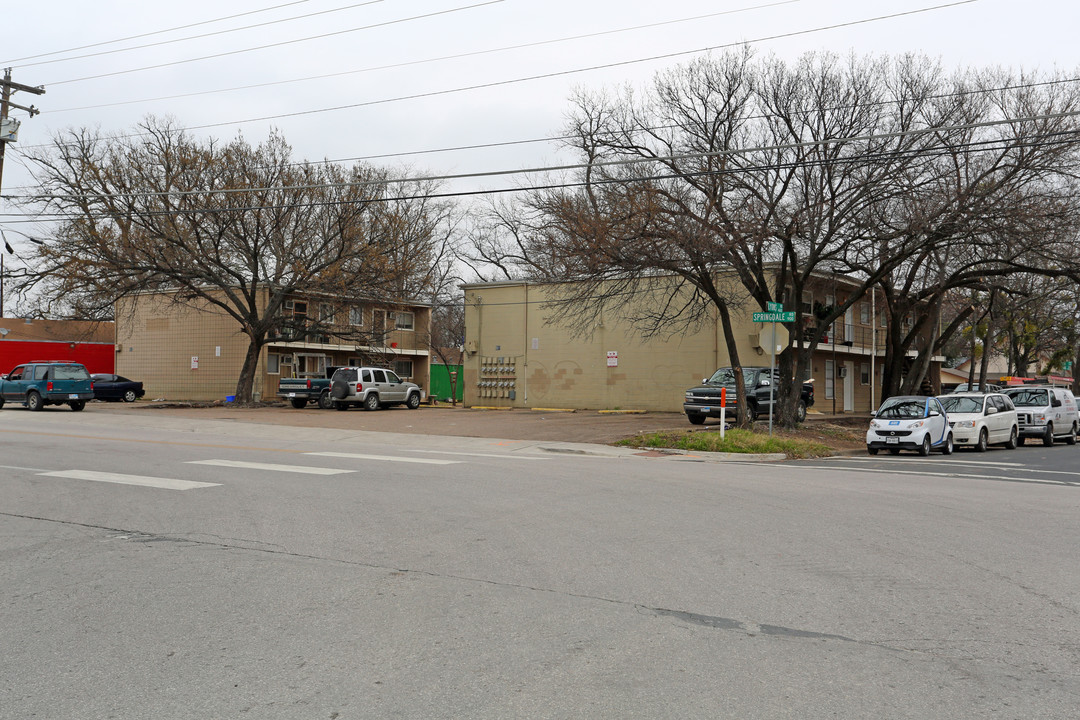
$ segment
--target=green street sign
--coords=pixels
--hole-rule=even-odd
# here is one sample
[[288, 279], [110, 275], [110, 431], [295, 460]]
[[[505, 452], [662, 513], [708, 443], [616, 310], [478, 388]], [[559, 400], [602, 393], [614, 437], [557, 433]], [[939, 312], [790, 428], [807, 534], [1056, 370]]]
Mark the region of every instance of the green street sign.
[[766, 310], [769, 312], [783, 312], [783, 307], [782, 303], [776, 302], [767, 302], [767, 306]]
[[752, 316], [753, 322], [795, 322], [795, 312], [755, 312]]

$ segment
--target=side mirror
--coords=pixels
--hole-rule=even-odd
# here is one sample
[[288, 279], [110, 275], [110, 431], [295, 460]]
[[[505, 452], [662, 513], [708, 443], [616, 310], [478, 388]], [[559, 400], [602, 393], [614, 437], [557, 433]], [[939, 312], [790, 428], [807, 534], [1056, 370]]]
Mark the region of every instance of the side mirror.
[[764, 379], [759, 382], [759, 387], [766, 387], [771, 385], [770, 381], [766, 379]]
[[872, 418], [873, 417], [877, 417], [878, 413], [878, 411], [876, 410], [872, 410], [870, 414]]
[[703, 383], [701, 384], [706, 384], [710, 381], [709, 380], [708, 378], [703, 378], [701, 382]]
[[989, 415], [995, 414], [999, 412], [999, 409], [995, 406], [990, 406], [986, 408], [986, 414]]

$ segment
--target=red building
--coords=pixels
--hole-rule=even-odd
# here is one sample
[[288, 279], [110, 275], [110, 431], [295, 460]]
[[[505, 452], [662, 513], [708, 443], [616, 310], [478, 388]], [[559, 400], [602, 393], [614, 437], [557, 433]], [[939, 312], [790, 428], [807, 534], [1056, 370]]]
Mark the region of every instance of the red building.
[[113, 322], [44, 320], [34, 320], [19, 318], [0, 318], [0, 373], [7, 373], [18, 364], [31, 361], [71, 361], [83, 364], [90, 373], [113, 373], [115, 369], [115, 326]]

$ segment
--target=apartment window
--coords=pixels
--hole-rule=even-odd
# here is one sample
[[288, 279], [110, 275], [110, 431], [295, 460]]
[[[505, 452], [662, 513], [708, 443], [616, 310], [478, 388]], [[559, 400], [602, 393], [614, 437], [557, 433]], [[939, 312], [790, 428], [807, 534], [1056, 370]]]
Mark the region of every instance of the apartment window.
[[276, 353], [269, 353], [267, 357], [267, 374], [279, 374], [280, 370], [280, 356]]
[[887, 315], [883, 310], [880, 314], [880, 328], [887, 328]]
[[323, 303], [319, 307], [319, 318], [321, 322], [332, 324], [334, 320], [334, 309], [331, 304]]
[[870, 305], [866, 302], [861, 302], [860, 305], [860, 320], [861, 324], [866, 325], [870, 323]]
[[293, 316], [296, 318], [307, 318], [307, 302], [297, 301], [293, 303]]
[[803, 290], [801, 298], [801, 310], [802, 314], [812, 314], [813, 309], [812, 305], [813, 299], [812, 292], [808, 290]]
[[411, 312], [397, 312], [395, 315], [395, 319], [396, 329], [401, 330], [414, 330], [414, 314]]
[[834, 399], [835, 368], [833, 361], [829, 360], [825, 360], [825, 399]]
[[860, 381], [862, 385], [866, 386], [870, 384], [870, 363], [861, 363], [860, 370]]
[[392, 365], [392, 369], [399, 377], [408, 379], [413, 376], [413, 360], [395, 360]]
[[349, 311], [349, 321], [352, 326], [364, 326], [364, 318], [363, 307], [356, 306], [358, 307], [351, 307]]

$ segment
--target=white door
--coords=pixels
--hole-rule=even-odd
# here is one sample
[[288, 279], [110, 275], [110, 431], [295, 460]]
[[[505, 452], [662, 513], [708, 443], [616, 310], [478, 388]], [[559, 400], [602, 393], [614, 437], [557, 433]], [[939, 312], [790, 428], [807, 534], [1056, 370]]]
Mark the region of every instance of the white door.
[[854, 361], [844, 361], [845, 374], [843, 388], [844, 397], [843, 398], [843, 404], [844, 412], [854, 412], [855, 365]]

